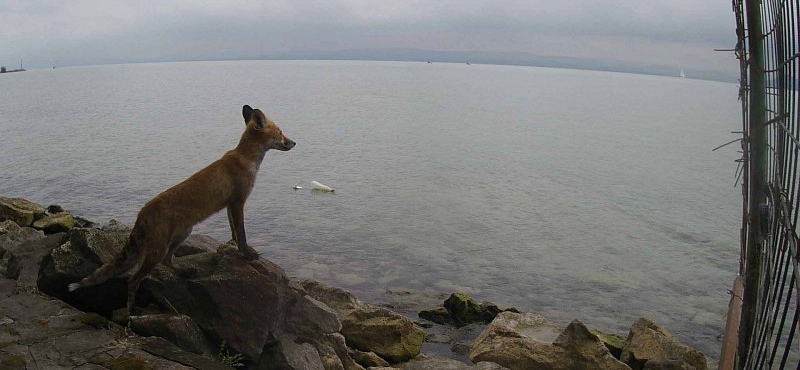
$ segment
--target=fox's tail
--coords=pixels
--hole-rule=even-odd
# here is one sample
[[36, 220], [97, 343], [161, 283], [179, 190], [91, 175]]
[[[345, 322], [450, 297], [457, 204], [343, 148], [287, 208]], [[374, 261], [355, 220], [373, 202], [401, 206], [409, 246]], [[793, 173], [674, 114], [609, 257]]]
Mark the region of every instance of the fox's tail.
[[139, 245], [141, 240], [140, 233], [134, 228], [127, 243], [122, 251], [111, 261], [104, 264], [82, 280], [68, 285], [68, 290], [71, 292], [81, 288], [87, 287], [100, 284], [119, 275], [129, 271], [140, 262], [140, 257], [145, 256], [140, 251]]

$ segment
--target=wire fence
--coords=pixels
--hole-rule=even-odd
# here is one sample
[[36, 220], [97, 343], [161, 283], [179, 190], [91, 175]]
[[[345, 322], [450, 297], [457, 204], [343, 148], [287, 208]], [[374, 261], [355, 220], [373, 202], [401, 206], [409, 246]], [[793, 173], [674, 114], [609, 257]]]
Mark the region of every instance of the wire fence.
[[[743, 108], [742, 155], [737, 176], [741, 176], [743, 195], [743, 220], [741, 232], [741, 253], [739, 274], [743, 288], [742, 296], [732, 298], [741, 301], [741, 315], [738, 324], [728, 327], [738, 328], [735, 356], [723, 348], [723, 355], [731, 358], [732, 369], [800, 369], [800, 354], [798, 336], [800, 277], [798, 270], [798, 248], [800, 241], [797, 231], [798, 213], [800, 209], [800, 188], [798, 184], [798, 157], [800, 153], [800, 114], [797, 97], [800, 57], [798, 45], [800, 10], [800, 0], [733, 0], [733, 9], [736, 16], [738, 41], [735, 51], [741, 67], [740, 96]], [[727, 363], [723, 357], [720, 367]]]

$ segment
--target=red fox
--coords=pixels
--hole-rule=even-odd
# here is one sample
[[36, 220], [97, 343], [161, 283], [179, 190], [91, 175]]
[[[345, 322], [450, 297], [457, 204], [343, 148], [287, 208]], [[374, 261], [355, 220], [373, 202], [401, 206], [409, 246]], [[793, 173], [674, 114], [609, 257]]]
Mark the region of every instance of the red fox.
[[183, 276], [193, 275], [193, 271], [176, 267], [173, 263], [174, 252], [191, 233], [193, 226], [226, 207], [232, 237], [244, 257], [250, 260], [258, 259], [258, 253], [246, 243], [243, 208], [255, 182], [258, 170], [267, 150], [289, 151], [297, 144], [285, 136], [279, 127], [259, 110], [244, 104], [242, 112], [246, 127], [236, 148], [227, 152], [224, 156], [180, 183], [166, 190], [145, 204], [138, 214], [128, 242], [121, 253], [112, 261], [101, 266], [87, 277], [68, 286], [69, 291], [98, 284], [130, 271], [135, 271], [128, 280], [126, 317], [133, 314], [135, 296], [141, 281], [160, 261]]

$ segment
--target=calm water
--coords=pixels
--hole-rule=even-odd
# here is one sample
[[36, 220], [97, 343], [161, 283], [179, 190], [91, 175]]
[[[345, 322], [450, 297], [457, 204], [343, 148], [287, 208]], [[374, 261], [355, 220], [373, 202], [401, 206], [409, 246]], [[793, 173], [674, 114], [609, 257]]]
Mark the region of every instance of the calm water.
[[[103, 223], [113, 217], [131, 225], [139, 208], [151, 197], [195, 172], [237, 144], [242, 129], [241, 106], [245, 103], [264, 110], [298, 145], [293, 151], [268, 153], [246, 210], [248, 240], [266, 256], [284, 266], [290, 275], [313, 278], [350, 289], [367, 301], [386, 302], [393, 298], [386, 291], [469, 292], [482, 299], [537, 312], [562, 325], [577, 317], [592, 326], [624, 334], [639, 315], [657, 320], [684, 341], [716, 358], [730, 288], [737, 266], [740, 189], [734, 186], [736, 146], [713, 152], [714, 147], [735, 138], [741, 123], [736, 85], [686, 79], [523, 67], [408, 63], [255, 61], [124, 65], [32, 71], [0, 76], [0, 194], [23, 197], [45, 204], [58, 203], [80, 215]], [[228, 240], [226, 217], [219, 213], [194, 230]], [[292, 189], [293, 184], [306, 185], [314, 179], [337, 189], [333, 196]]]

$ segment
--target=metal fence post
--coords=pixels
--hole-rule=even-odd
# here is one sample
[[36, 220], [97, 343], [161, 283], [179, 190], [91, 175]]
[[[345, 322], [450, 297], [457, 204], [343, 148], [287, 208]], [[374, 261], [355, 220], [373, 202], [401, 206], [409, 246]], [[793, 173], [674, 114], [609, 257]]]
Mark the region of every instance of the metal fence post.
[[761, 252], [764, 239], [760, 228], [761, 222], [760, 205], [765, 202], [765, 190], [767, 159], [767, 139], [765, 133], [766, 128], [764, 124], [767, 120], [764, 49], [764, 36], [762, 26], [761, 0], [745, 0], [749, 57], [749, 123], [747, 141], [747, 169], [749, 173], [749, 202], [748, 206], [749, 230], [745, 254], [744, 279], [744, 289], [741, 320], [739, 328], [739, 369], [745, 368], [751, 337], [758, 308], [757, 304], [760, 291], [760, 277]]

